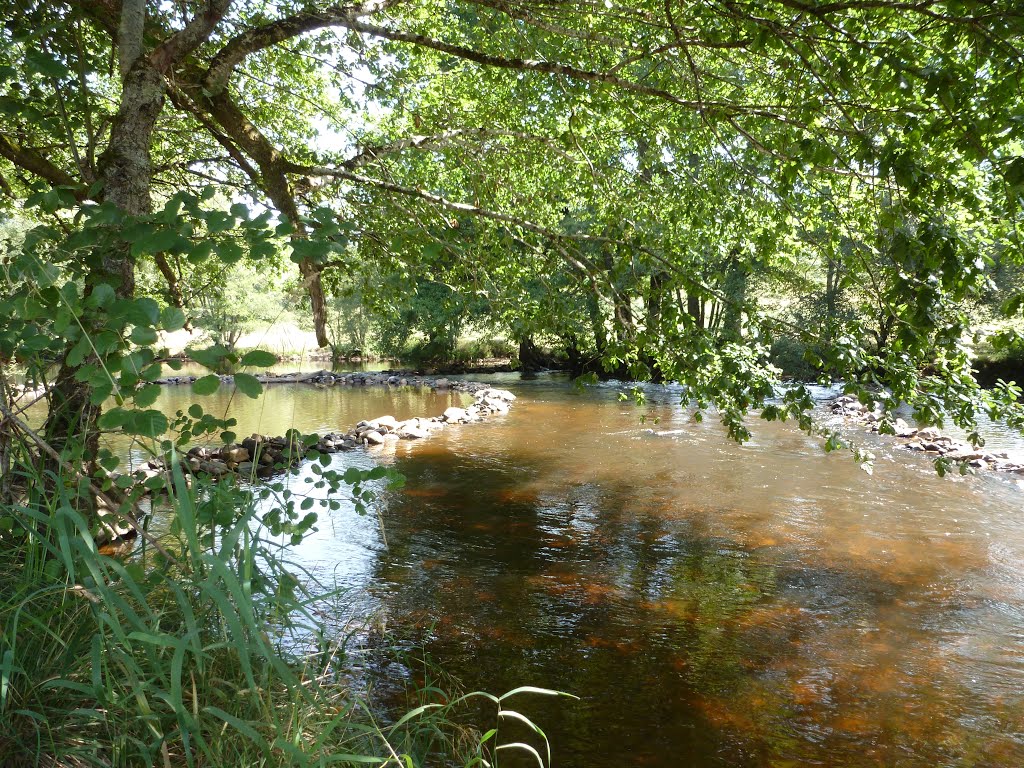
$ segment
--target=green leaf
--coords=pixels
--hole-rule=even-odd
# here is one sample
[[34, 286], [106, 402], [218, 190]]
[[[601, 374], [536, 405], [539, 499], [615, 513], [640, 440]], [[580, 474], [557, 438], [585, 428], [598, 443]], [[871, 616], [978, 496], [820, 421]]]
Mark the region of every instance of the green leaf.
[[133, 412], [132, 417], [126, 425], [125, 430], [137, 435], [156, 438], [168, 430], [169, 424], [167, 417], [160, 411], [151, 409], [139, 412]]
[[211, 374], [196, 380], [192, 385], [192, 390], [195, 395], [209, 395], [217, 391], [221, 382], [219, 376]]
[[244, 255], [244, 251], [239, 244], [230, 240], [219, 243], [216, 249], [219, 260], [226, 264], [233, 264], [242, 259]]
[[1005, 173], [1005, 180], [1011, 187], [1016, 188], [1024, 185], [1024, 157], [1016, 157], [1008, 166]]
[[62, 63], [54, 58], [49, 54], [37, 48], [30, 48], [25, 55], [25, 60], [31, 69], [44, 76], [54, 78], [62, 78], [69, 74], [68, 68]]
[[100, 429], [109, 430], [121, 428], [129, 421], [132, 416], [132, 412], [124, 409], [115, 407], [101, 414], [97, 421], [97, 425]]
[[251, 398], [255, 398], [259, 397], [263, 390], [261, 383], [252, 375], [244, 373], [237, 373], [234, 377], [234, 382], [237, 389], [245, 395]]
[[207, 348], [190, 350], [189, 355], [193, 360], [203, 366], [213, 370], [218, 369], [222, 361], [230, 354], [228, 350], [222, 346], [218, 345], [214, 345]]
[[272, 353], [262, 350], [253, 350], [243, 355], [241, 359], [240, 364], [244, 366], [261, 367], [269, 367], [276, 364], [279, 358]]
[[170, 306], [163, 309], [161, 313], [160, 324], [164, 331], [171, 332], [176, 331], [184, 327], [186, 320], [185, 313], [179, 308]]
[[140, 326], [136, 326], [132, 331], [130, 337], [131, 341], [136, 344], [142, 346], [146, 346], [154, 344], [157, 340], [158, 336], [156, 331], [150, 327]]
[[158, 399], [161, 389], [160, 385], [156, 384], [149, 384], [136, 391], [133, 396], [133, 401], [138, 407], [145, 408], [153, 404]]
[[115, 293], [113, 288], [104, 282], [93, 286], [86, 303], [87, 306], [98, 308], [104, 307], [111, 303], [115, 298]]
[[198, 403], [194, 403], [189, 406], [188, 410], [188, 414], [195, 419], [200, 419], [204, 415], [204, 411], [202, 407]]
[[133, 257], [137, 258], [143, 255], [161, 253], [171, 251], [178, 251], [187, 250], [189, 246], [189, 241], [177, 232], [171, 229], [159, 229], [135, 241], [131, 247], [131, 253]]

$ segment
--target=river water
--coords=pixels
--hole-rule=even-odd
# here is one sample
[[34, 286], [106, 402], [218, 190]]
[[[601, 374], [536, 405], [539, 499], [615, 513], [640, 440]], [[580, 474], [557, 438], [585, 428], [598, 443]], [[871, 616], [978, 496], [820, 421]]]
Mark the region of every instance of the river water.
[[[888, 439], [853, 433], [878, 455], [870, 477], [845, 453], [824, 454], [820, 444], [789, 425], [755, 422], [750, 443], [732, 444], [713, 419], [698, 424], [671, 392], [650, 387], [646, 407], [620, 402], [614, 385], [578, 391], [560, 378], [493, 377], [520, 397], [509, 415], [450, 429], [423, 440], [334, 455], [335, 466], [389, 464], [408, 477], [405, 489], [385, 493], [377, 503], [388, 547], [373, 516], [322, 512], [319, 528], [295, 554], [325, 581], [349, 588], [351, 600], [386, 617], [388, 629], [416, 644], [465, 689], [499, 693], [523, 684], [557, 688], [580, 700], [530, 698], [512, 703], [542, 725], [552, 742], [554, 765], [565, 768], [641, 766], [1019, 766], [1024, 758], [1024, 476], [987, 474], [939, 479], [926, 458], [894, 449]], [[465, 400], [458, 393], [278, 385], [256, 402], [220, 394], [199, 400], [210, 410], [239, 418], [238, 434], [335, 430], [378, 415], [434, 415]], [[173, 412], [193, 401], [187, 387], [167, 388], [158, 406]], [[502, 739], [524, 736], [509, 726]]]

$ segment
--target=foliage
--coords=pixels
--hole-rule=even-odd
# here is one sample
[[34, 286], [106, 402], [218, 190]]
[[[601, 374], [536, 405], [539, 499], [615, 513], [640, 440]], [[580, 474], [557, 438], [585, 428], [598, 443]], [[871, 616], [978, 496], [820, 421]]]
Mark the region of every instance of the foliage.
[[[145, 545], [139, 557], [124, 561], [98, 550], [88, 520], [77, 512], [67, 494], [52, 498], [46, 508], [19, 504], [6, 508], [0, 521], [0, 552], [19, 568], [7, 568], [0, 577], [0, 749], [7, 764], [116, 765], [236, 765], [301, 766], [371, 762], [378, 765], [426, 765], [439, 758], [475, 765], [492, 756], [497, 741], [493, 730], [462, 748], [455, 717], [467, 697], [449, 698], [437, 688], [417, 694], [430, 698], [388, 725], [380, 725], [374, 702], [351, 685], [346, 635], [333, 640], [316, 615], [336, 596], [303, 573], [300, 581], [264, 525], [252, 496], [229, 486], [187, 488], [179, 471], [170, 490], [169, 515], [173, 522], [159, 551]], [[31, 455], [22, 452], [14, 474], [32, 479]], [[502, 718], [506, 698], [489, 697]]]
[[208, 333], [213, 343], [233, 351], [242, 336], [262, 324], [273, 324], [289, 314], [283, 292], [276, 287], [268, 275], [244, 264], [237, 264], [223, 270], [216, 283], [210, 285], [197, 296], [194, 317], [197, 326]]
[[[1018, 228], [1024, 171], [1019, 123], [1022, 16], [1011, 3], [733, 4], [514, 4], [417, 2], [346, 7], [304, 3], [255, 4], [216, 0], [201, 14], [172, 4], [28, 3], [6, 10], [0, 66], [9, 131], [0, 136], [0, 172], [9, 198], [36, 209], [49, 231], [32, 245], [38, 269], [20, 269], [13, 283], [42, 278], [42, 314], [59, 318], [34, 340], [8, 339], [5, 355], [41, 352], [64, 363], [63, 401], [81, 403], [89, 386], [105, 397], [120, 383], [100, 371], [115, 335], [145, 348], [156, 326], [150, 305], [138, 305], [135, 324], [107, 315], [110, 302], [133, 302], [135, 267], [150, 260], [168, 284], [162, 298], [174, 309], [191, 293], [182, 263], [259, 261], [287, 251], [300, 271], [321, 345], [328, 343], [325, 286], [335, 271], [352, 280], [367, 306], [388, 317], [382, 344], [394, 348], [422, 332], [431, 354], [450, 353], [459, 325], [485, 312], [515, 341], [551, 337], [576, 360], [594, 359], [618, 375], [675, 379], [700, 403], [716, 406], [738, 438], [744, 415], [773, 391], [767, 353], [774, 338], [787, 335], [820, 350], [818, 372], [889, 392], [884, 404], [909, 403], [924, 421], [952, 420], [970, 429], [978, 412], [1013, 408], [973, 383], [964, 339], [971, 327], [966, 308], [985, 297], [1010, 316], [1020, 312], [1015, 283], [990, 272], [1021, 262]], [[107, 334], [95, 362], [76, 345], [73, 323]], [[80, 417], [60, 406], [50, 420], [50, 436]], [[775, 300], [780, 292], [806, 296], [800, 311]], [[21, 304], [5, 308], [34, 323], [41, 312]], [[62, 310], [59, 292], [70, 281], [79, 287]]]

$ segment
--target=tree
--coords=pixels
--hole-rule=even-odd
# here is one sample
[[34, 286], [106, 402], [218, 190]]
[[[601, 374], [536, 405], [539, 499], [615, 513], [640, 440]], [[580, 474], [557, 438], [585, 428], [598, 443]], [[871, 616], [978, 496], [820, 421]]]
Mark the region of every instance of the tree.
[[[363, 3], [88, 0], [73, 3], [27, 2], [4, 9], [0, 78], [3, 82], [0, 185], [15, 202], [33, 204], [50, 226], [30, 243], [31, 258], [56, 265], [59, 274], [43, 277], [47, 299], [76, 321], [50, 326], [23, 301], [18, 322], [48, 327], [62, 366], [50, 395], [47, 436], [59, 444], [69, 431], [92, 432], [105, 392], [142, 390], [132, 344], [146, 346], [155, 327], [182, 319], [134, 299], [135, 264], [150, 258], [167, 280], [172, 309], [181, 293], [167, 254], [194, 260], [266, 255], [283, 236], [301, 270], [321, 345], [328, 344], [322, 278], [354, 242], [361, 257], [417, 267], [427, 248], [466, 218], [476, 220], [477, 241], [455, 240], [452, 255], [472, 280], [489, 281], [492, 301], [512, 300], [526, 271], [540, 271], [552, 258], [586, 299], [597, 350], [607, 365], [679, 379], [700, 402], [717, 404], [738, 437], [743, 413], [772, 393], [766, 343], [782, 329], [817, 339], [816, 328], [794, 328], [756, 303], [746, 279], [777, 259], [836, 262], [843, 280], [859, 286], [881, 316], [878, 338], [856, 323], [826, 348], [823, 364], [835, 373], [885, 385], [932, 420], [944, 409], [968, 427], [981, 406], [1005, 413], [1010, 401], [976, 391], [960, 339], [967, 323], [960, 307], [984, 283], [985, 255], [995, 240], [1016, 260], [1024, 163], [1019, 124], [1022, 13], [1010, 2], [837, 2], [561, 4], [483, 0], [369, 0]], [[828, 239], [773, 238], [802, 228], [828, 210]], [[40, 268], [28, 264], [14, 279], [23, 297], [39, 289]], [[237, 201], [228, 214], [203, 206], [206, 185]], [[108, 342], [87, 351], [71, 326]], [[701, 307], [716, 306], [722, 329], [709, 328]], [[550, 328], [579, 324], [578, 317], [550, 319]], [[794, 396], [785, 413], [806, 408], [807, 397]], [[317, 141], [322, 130], [352, 138]], [[20, 330], [6, 355], [28, 339]], [[840, 237], [857, 247], [831, 248]]]

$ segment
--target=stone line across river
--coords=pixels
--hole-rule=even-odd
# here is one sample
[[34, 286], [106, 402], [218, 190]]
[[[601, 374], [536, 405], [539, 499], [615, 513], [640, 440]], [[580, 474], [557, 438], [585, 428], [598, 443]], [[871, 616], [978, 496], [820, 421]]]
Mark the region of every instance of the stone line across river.
[[[965, 463], [974, 468], [1024, 474], [1024, 464], [1012, 461], [1006, 452], [985, 452], [967, 443], [942, 434], [936, 427], [917, 428], [910, 426], [903, 418], [897, 418], [892, 422], [894, 436], [902, 440], [901, 447], [913, 451], [919, 451], [955, 462]], [[832, 400], [828, 408], [831, 412], [848, 420], [861, 423], [870, 431], [878, 433], [883, 416], [880, 410], [871, 410], [850, 395], [844, 395]]]
[[[235, 474], [244, 478], [266, 478], [298, 464], [310, 450], [329, 454], [361, 447], [370, 447], [401, 439], [422, 439], [450, 425], [476, 422], [493, 415], [507, 414], [516, 396], [510, 392], [477, 382], [396, 375], [388, 373], [354, 373], [337, 375], [326, 371], [310, 374], [267, 375], [260, 378], [263, 383], [306, 383], [322, 386], [344, 385], [413, 386], [428, 386], [436, 390], [450, 389], [474, 394], [474, 403], [465, 408], [449, 407], [443, 414], [431, 417], [416, 417], [400, 422], [391, 414], [361, 421], [346, 432], [332, 432], [321, 437], [318, 442], [308, 447], [301, 445], [299, 433], [293, 431], [283, 436], [252, 435], [244, 440], [221, 447], [192, 447], [181, 460], [182, 468], [188, 473], [219, 478]], [[135, 481], [143, 483], [166, 472], [167, 468], [162, 459], [153, 459], [134, 474]], [[158, 381], [167, 384], [190, 384], [194, 377], [185, 376]], [[231, 376], [224, 376], [221, 381], [229, 384]]]

